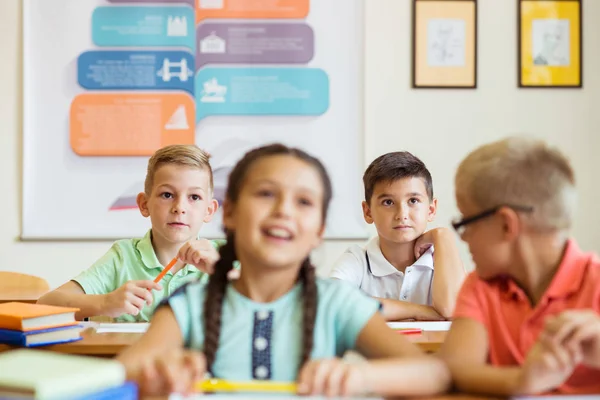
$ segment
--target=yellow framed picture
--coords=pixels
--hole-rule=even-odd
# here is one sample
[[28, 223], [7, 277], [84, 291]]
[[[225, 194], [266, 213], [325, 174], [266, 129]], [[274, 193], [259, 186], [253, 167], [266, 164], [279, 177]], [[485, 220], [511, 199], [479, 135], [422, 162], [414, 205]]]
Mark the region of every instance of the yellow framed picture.
[[412, 50], [413, 54], [412, 83], [413, 88], [477, 88], [477, 0], [413, 0], [413, 39]]
[[582, 88], [582, 4], [580, 0], [519, 0], [518, 14], [518, 27], [519, 87], [526, 88]]

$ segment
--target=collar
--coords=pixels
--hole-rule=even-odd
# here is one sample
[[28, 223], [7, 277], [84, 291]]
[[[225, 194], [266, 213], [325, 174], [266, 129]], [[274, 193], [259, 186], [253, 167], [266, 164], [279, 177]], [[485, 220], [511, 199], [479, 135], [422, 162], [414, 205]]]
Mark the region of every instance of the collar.
[[582, 252], [574, 240], [568, 240], [564, 252], [562, 260], [556, 273], [544, 297], [553, 298], [557, 298], [566, 297], [574, 293], [578, 292], [581, 288], [584, 280], [587, 267], [591, 260], [592, 254]]
[[[379, 277], [382, 277], [398, 273], [403, 274], [399, 271], [384, 257], [380, 247], [379, 237], [375, 235], [367, 244], [365, 251], [369, 259], [372, 275]], [[415, 266], [433, 269], [433, 253], [434, 251], [433, 246], [417, 259], [410, 267], [415, 267]]]
[[[162, 270], [164, 267], [159, 261], [154, 250], [151, 239], [152, 231], [150, 228], [147, 232], [143, 238], [138, 241], [136, 248], [139, 253], [141, 258], [142, 264], [145, 268], [149, 270], [158, 269]], [[194, 267], [188, 264], [177, 273], [181, 273], [183, 275], [187, 274], [189, 269]], [[168, 271], [167, 275], [172, 275], [172, 273]]]
[[[578, 292], [582, 287], [587, 267], [591, 260], [593, 254], [582, 252], [574, 240], [570, 239], [566, 243], [562, 258], [558, 268], [549, 286], [540, 300], [540, 303], [552, 299], [565, 298], [574, 293]], [[516, 299], [526, 299], [526, 296], [521, 288], [510, 278], [503, 278], [504, 289], [509, 297]]]

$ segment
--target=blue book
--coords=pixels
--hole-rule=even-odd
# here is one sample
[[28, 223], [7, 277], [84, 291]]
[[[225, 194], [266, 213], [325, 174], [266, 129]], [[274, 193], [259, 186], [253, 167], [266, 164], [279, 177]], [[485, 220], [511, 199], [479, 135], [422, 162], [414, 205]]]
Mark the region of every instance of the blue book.
[[0, 343], [25, 347], [34, 347], [55, 344], [73, 342], [81, 339], [80, 333], [82, 328], [80, 325], [73, 325], [25, 332], [14, 330], [0, 329]]

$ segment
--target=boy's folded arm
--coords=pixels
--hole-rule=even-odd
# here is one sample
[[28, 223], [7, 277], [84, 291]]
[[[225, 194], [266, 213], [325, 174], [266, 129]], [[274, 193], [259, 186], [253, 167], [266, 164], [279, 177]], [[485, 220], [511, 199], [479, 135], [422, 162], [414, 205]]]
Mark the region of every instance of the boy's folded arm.
[[521, 367], [496, 367], [488, 364], [488, 358], [489, 344], [486, 329], [480, 322], [469, 318], [459, 318], [453, 321], [452, 326], [438, 354], [447, 364], [450, 369], [455, 387], [461, 392], [475, 393], [479, 394], [508, 396], [519, 392], [521, 373]]
[[85, 318], [104, 314], [102, 308], [104, 295], [88, 295], [78, 283], [74, 281], [69, 281], [52, 291], [44, 295], [38, 299], [37, 303], [57, 306], [78, 308], [81, 310], [74, 315], [77, 320], [82, 320]]
[[445, 318], [438, 313], [434, 308], [430, 306], [417, 304], [399, 300], [392, 299], [376, 298], [383, 305], [382, 314], [387, 321], [395, 321], [411, 319], [422, 320], [444, 320]]
[[432, 300], [433, 306], [440, 315], [447, 319], [451, 318], [453, 312], [455, 307], [457, 297], [466, 275], [455, 240], [454, 235], [449, 229], [436, 229], [434, 239], [434, 273], [432, 285]]

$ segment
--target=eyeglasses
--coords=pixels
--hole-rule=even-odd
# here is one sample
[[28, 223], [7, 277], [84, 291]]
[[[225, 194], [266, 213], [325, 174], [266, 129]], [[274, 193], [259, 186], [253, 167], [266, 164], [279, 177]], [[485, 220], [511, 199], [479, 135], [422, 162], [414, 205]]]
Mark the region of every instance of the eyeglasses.
[[511, 208], [516, 211], [525, 212], [532, 212], [535, 208], [531, 206], [512, 205], [506, 204], [502, 204], [490, 209], [484, 211], [480, 213], [473, 216], [456, 221], [452, 221], [452, 226], [460, 236], [464, 233], [466, 226], [484, 218], [494, 215], [497, 211], [503, 207]]

